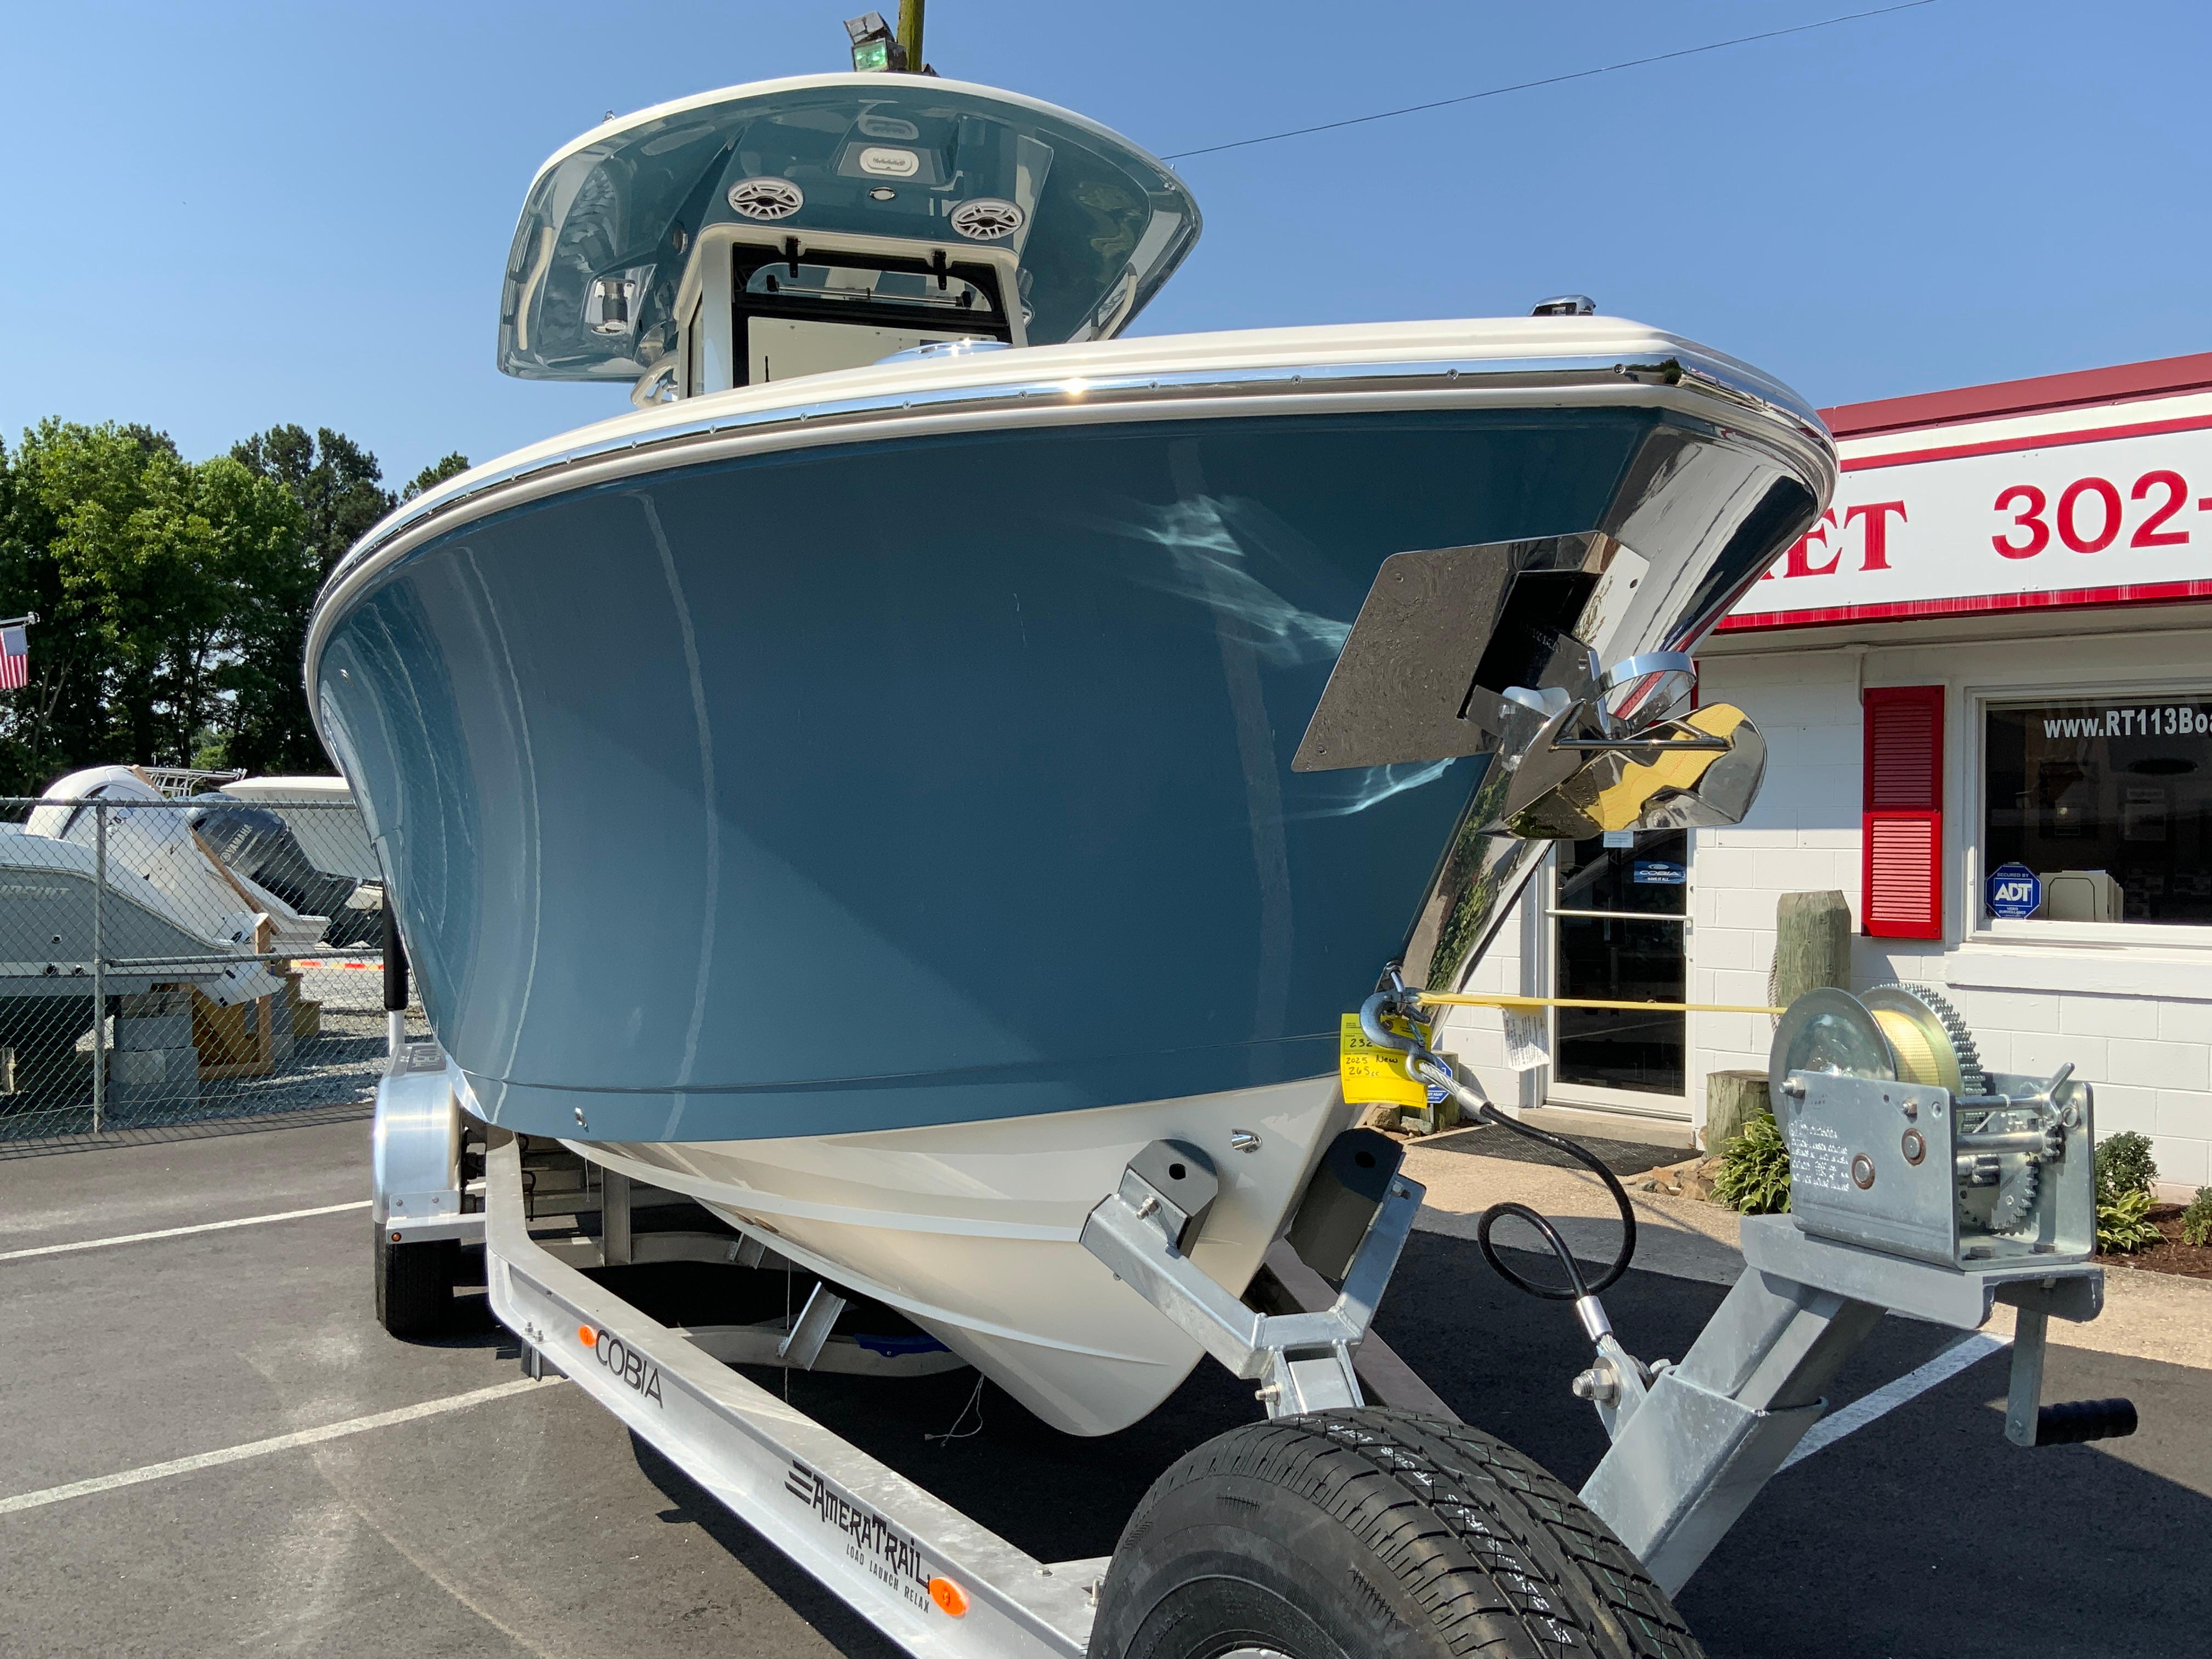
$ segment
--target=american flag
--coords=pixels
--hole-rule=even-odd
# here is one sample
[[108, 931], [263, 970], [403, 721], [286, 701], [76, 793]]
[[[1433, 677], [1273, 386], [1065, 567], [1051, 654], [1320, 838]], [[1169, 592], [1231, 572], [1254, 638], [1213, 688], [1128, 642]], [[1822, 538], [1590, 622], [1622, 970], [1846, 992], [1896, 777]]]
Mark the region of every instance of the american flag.
[[22, 689], [27, 679], [27, 648], [26, 627], [21, 624], [0, 626], [0, 690]]

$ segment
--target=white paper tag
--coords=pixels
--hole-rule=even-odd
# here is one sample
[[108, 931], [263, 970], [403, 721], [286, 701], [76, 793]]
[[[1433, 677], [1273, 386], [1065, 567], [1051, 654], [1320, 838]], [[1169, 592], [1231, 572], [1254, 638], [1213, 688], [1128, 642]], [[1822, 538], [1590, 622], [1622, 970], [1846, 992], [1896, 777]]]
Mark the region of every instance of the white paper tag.
[[1517, 1073], [1538, 1069], [1550, 1064], [1547, 1011], [1543, 1009], [1504, 1010], [1504, 1038], [1507, 1068]]

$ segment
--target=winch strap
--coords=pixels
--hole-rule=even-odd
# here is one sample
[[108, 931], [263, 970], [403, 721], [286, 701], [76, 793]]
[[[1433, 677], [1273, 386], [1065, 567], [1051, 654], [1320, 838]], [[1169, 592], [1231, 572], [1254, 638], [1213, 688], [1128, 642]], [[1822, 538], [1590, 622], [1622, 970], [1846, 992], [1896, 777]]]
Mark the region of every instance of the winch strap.
[[1640, 1001], [1523, 996], [1508, 994], [1439, 994], [1419, 993], [1419, 1000], [1427, 1005], [1494, 1007], [1516, 1012], [1552, 1007], [1682, 1012], [1692, 1012], [1780, 1016], [1787, 1010], [1780, 1006], [1654, 1001]]

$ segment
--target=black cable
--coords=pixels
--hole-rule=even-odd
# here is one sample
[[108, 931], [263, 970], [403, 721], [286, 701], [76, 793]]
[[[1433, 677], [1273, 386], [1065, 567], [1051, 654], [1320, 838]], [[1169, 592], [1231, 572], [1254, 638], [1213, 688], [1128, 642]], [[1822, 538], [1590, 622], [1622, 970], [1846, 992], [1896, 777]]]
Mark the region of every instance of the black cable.
[[[1510, 1201], [1490, 1206], [1479, 1220], [1477, 1241], [1486, 1262], [1514, 1287], [1546, 1299], [1574, 1300], [1599, 1294], [1621, 1279], [1632, 1260], [1638, 1234], [1632, 1206], [1617, 1176], [1597, 1156], [1576, 1141], [1514, 1120], [1458, 1079], [1449, 1062], [1425, 1048], [1425, 1038], [1390, 1028], [1386, 1016], [1400, 1018], [1409, 1030], [1419, 1028], [1419, 994], [1406, 988], [1395, 963], [1389, 970], [1391, 988], [1369, 996], [1358, 1015], [1364, 1036], [1375, 1048], [1404, 1054], [1409, 1075], [1449, 1091], [1463, 1103], [1472, 1097], [1478, 1119], [1562, 1152], [1596, 1174], [1614, 1200], [1623, 1228], [1621, 1248], [1605, 1273], [1594, 1285], [1586, 1283], [1579, 1264], [1556, 1231], [1532, 1208]], [[1567, 1288], [1540, 1285], [1505, 1265], [1491, 1244], [1489, 1236], [1498, 1217], [1510, 1214], [1535, 1224], [1565, 1265], [1571, 1283]]]
[[[1548, 1218], [1528, 1206], [1513, 1200], [1492, 1205], [1480, 1215], [1477, 1230], [1477, 1242], [1484, 1258], [1498, 1274], [1520, 1289], [1547, 1299], [1576, 1300], [1590, 1294], [1576, 1257]], [[1571, 1285], [1565, 1290], [1539, 1285], [1525, 1279], [1507, 1266], [1492, 1246], [1490, 1234], [1498, 1218], [1509, 1216], [1522, 1219], [1536, 1229], [1549, 1244], [1566, 1272]]]
[[[1516, 1202], [1499, 1203], [1485, 1211], [1478, 1224], [1477, 1242], [1487, 1263], [1516, 1288], [1546, 1299], [1575, 1301], [1586, 1295], [1598, 1295], [1619, 1280], [1632, 1263], [1638, 1234], [1632, 1202], [1618, 1178], [1595, 1153], [1570, 1139], [1547, 1132], [1508, 1116], [1490, 1102], [1484, 1101], [1478, 1115], [1483, 1121], [1510, 1131], [1565, 1152], [1595, 1172], [1613, 1198], [1623, 1225], [1623, 1240], [1615, 1259], [1596, 1283], [1586, 1285], [1578, 1262], [1554, 1228], [1534, 1210]], [[1509, 1214], [1534, 1224], [1567, 1267], [1571, 1288], [1546, 1285], [1527, 1278], [1504, 1263], [1489, 1241], [1496, 1219]]]
[[1903, 0], [1898, 3], [1593, 68], [1507, 85], [1363, 116], [1346, 118], [1166, 155], [1164, 161], [1179, 160], [1391, 118], [1395, 117], [1591, 77], [1842, 24], [1936, 3], [1936, 0]]

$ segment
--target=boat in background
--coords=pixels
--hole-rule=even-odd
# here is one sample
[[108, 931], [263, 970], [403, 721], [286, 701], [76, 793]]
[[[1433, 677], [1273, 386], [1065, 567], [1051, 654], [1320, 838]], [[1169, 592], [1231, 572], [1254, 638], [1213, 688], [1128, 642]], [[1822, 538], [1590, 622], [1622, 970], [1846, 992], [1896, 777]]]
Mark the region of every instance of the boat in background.
[[245, 777], [224, 781], [216, 788], [193, 796], [189, 821], [208, 849], [228, 869], [248, 878], [296, 910], [326, 917], [319, 944], [342, 948], [381, 941], [382, 881], [362, 822], [343, 777]]
[[1221, 1190], [1190, 1260], [1240, 1294], [1352, 1111], [1334, 1077], [1340, 1021], [1395, 963], [1415, 986], [1458, 989], [1553, 835], [1724, 821], [1747, 801], [1763, 751], [1741, 717], [1684, 713], [1688, 648], [1821, 511], [1834, 485], [1833, 447], [1805, 401], [1750, 367], [1668, 333], [1565, 303], [1533, 317], [1117, 339], [1198, 235], [1198, 207], [1165, 165], [1092, 122], [1017, 95], [935, 77], [852, 74], [732, 88], [605, 125], [550, 158], [528, 193], [501, 296], [501, 366], [524, 377], [630, 380], [639, 411], [479, 467], [401, 507], [334, 569], [310, 624], [306, 677], [320, 732], [359, 799], [431, 1020], [471, 1112], [698, 1200], [827, 1281], [896, 1308], [1059, 1428], [1103, 1434], [1142, 1417], [1188, 1373], [1199, 1345], [1077, 1243], [1085, 1217], [1149, 1142], [1175, 1139], [1214, 1165]]
[[112, 997], [138, 995], [179, 983], [191, 983], [212, 1000], [232, 1004], [251, 1000], [277, 988], [260, 963], [240, 959], [238, 942], [212, 934], [210, 923], [182, 909], [162, 889], [117, 863], [106, 869], [104, 891], [98, 854], [94, 847], [28, 833], [19, 824], [0, 823], [0, 1048], [13, 1051], [15, 1086], [24, 1087], [58, 1056], [76, 1048], [94, 1024], [94, 939], [114, 963], [105, 975], [104, 989]]
[[[75, 771], [51, 785], [21, 823], [0, 823], [0, 1046], [14, 1051], [28, 1076], [79, 1043], [92, 1025], [94, 984], [112, 1000], [188, 986], [204, 1004], [229, 1008], [284, 993], [272, 958], [310, 951], [332, 931], [326, 916], [299, 908], [301, 897], [351, 896], [356, 883], [275, 890], [256, 877], [299, 870], [306, 862], [285, 826], [258, 808], [218, 800], [215, 822], [204, 800], [179, 801], [143, 769], [112, 765]], [[210, 839], [210, 830], [234, 842], [228, 860]], [[110, 803], [103, 849], [95, 802]], [[238, 814], [267, 821], [241, 823]]]
[[218, 791], [225, 798], [244, 801], [270, 811], [291, 830], [308, 866], [322, 876], [354, 882], [357, 886], [381, 886], [382, 873], [349, 786], [342, 776], [306, 775], [246, 776], [222, 781]]
[[[309, 954], [322, 938], [329, 919], [306, 913], [226, 863], [195, 830], [192, 808], [173, 800], [135, 767], [107, 765], [70, 773], [49, 786], [23, 825], [23, 837], [67, 844], [95, 860], [100, 859], [100, 819], [105, 817], [105, 860], [108, 885], [146, 908], [157, 909], [198, 939], [197, 957], [228, 952], [240, 956], [240, 963], [205, 979], [186, 975], [208, 1000], [225, 1006], [276, 994], [280, 985], [258, 957]], [[42, 860], [58, 857], [41, 848], [27, 855]], [[103, 815], [94, 803], [110, 803]]]

